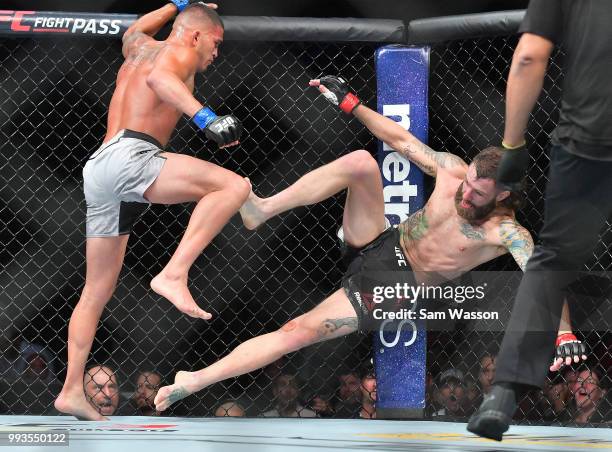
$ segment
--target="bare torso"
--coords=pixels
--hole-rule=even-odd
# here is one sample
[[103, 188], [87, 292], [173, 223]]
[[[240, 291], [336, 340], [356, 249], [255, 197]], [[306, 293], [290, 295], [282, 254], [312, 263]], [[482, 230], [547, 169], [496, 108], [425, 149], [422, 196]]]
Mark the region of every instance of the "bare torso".
[[439, 170], [434, 191], [424, 207], [412, 215], [400, 225], [402, 248], [414, 272], [435, 272], [446, 278], [454, 278], [481, 264], [493, 259], [508, 252], [501, 242], [499, 235], [499, 225], [502, 220], [514, 219], [509, 211], [495, 211], [484, 221], [478, 224], [470, 223], [458, 215], [454, 200], [456, 192], [463, 180], [446, 171]]
[[[113, 94], [109, 108], [107, 127], [107, 132], [104, 142], [108, 141], [122, 129], [129, 129], [147, 134], [158, 140], [162, 145], [166, 145], [182, 113], [173, 106], [161, 99], [147, 84], [147, 78], [155, 66], [156, 59], [168, 52], [176, 51], [176, 45], [165, 41], [156, 41], [150, 38], [129, 54], [118, 73], [115, 90]], [[193, 91], [195, 70], [194, 69], [184, 82], [191, 91]]]

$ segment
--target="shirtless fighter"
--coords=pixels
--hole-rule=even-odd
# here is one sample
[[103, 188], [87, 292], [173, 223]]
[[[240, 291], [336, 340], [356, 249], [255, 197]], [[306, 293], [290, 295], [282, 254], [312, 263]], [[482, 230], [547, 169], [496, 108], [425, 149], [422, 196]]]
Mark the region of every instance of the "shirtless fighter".
[[[174, 1], [138, 19], [123, 35], [123, 53], [125, 60], [118, 73], [115, 90], [109, 108], [107, 131], [102, 147], [93, 153], [83, 169], [84, 190], [87, 203], [86, 238], [86, 281], [79, 301], [70, 319], [68, 338], [68, 365], [66, 379], [62, 390], [55, 402], [56, 410], [90, 420], [106, 420], [86, 401], [83, 390], [83, 372], [103, 308], [113, 294], [122, 265], [131, 228], [138, 215], [151, 203], [169, 204], [196, 202], [187, 228], [175, 252], [166, 266], [151, 282], [151, 288], [172, 303], [181, 311], [194, 318], [210, 319], [211, 315], [197, 306], [187, 287], [188, 271], [201, 252], [236, 212], [249, 195], [250, 185], [241, 177], [216, 165], [188, 156], [163, 151], [181, 115], [188, 115], [198, 127], [221, 147], [237, 145], [242, 125], [232, 116], [219, 117], [193, 97], [195, 73], [205, 71], [217, 56], [224, 32], [222, 21], [211, 5], [183, 0]], [[157, 41], [151, 37], [178, 13], [169, 36], [165, 41]]]
[[[496, 186], [494, 179], [503, 151], [496, 148], [485, 148], [469, 166], [456, 155], [432, 150], [395, 122], [362, 105], [343, 80], [328, 76], [310, 83], [346, 113], [355, 115], [372, 133], [436, 179], [435, 188], [425, 207], [411, 216], [397, 228], [385, 229], [383, 187], [378, 163], [366, 150], [355, 151], [309, 173], [285, 190], [267, 199], [258, 198], [253, 193], [240, 211], [247, 228], [254, 229], [273, 216], [290, 209], [319, 202], [343, 190], [348, 189], [343, 218], [344, 240], [356, 255], [342, 281], [342, 287], [309, 312], [290, 321], [276, 331], [246, 341], [217, 363], [196, 372], [177, 372], [174, 384], [160, 389], [155, 399], [156, 409], [162, 411], [178, 400], [213, 383], [258, 369], [286, 354], [314, 343], [346, 335], [357, 330], [366, 330], [373, 324], [371, 305], [363, 302], [372, 289], [360, 284], [360, 276], [368, 272], [382, 273], [388, 280], [381, 283], [393, 286], [399, 274], [413, 272], [419, 282], [435, 284], [439, 281], [427, 281], [432, 271], [451, 280], [483, 263], [510, 252], [519, 266], [524, 267], [534, 247], [530, 233], [516, 221], [514, 212], [521, 196]], [[561, 333], [570, 333], [567, 316], [561, 324]]]

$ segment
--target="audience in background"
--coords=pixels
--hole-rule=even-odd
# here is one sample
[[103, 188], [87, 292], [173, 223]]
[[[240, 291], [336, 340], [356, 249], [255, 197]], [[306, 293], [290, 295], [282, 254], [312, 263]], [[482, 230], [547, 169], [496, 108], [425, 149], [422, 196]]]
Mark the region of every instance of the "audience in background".
[[466, 396], [464, 402], [464, 411], [468, 415], [475, 411], [481, 404], [484, 396], [489, 392], [495, 376], [495, 368], [496, 355], [488, 352], [479, 359], [478, 378], [476, 383], [471, 382], [466, 385]]
[[460, 370], [452, 368], [446, 370], [439, 375], [437, 387], [434, 391], [434, 396], [435, 410], [432, 417], [438, 417], [442, 416], [449, 417], [456, 417], [465, 416], [465, 398], [464, 375]]
[[152, 371], [141, 371], [136, 378], [136, 388], [131, 398], [131, 403], [136, 409], [136, 415], [143, 416], [158, 416], [161, 414], [155, 409], [154, 400], [156, 395], [161, 385], [161, 375]]
[[[567, 366], [559, 372], [551, 372], [541, 392], [533, 392], [521, 400], [515, 419], [539, 422], [590, 424], [612, 423], [612, 395], [609, 391], [609, 379], [601, 367], [583, 365], [577, 368]], [[338, 375], [338, 385], [335, 398], [323, 396], [314, 398], [311, 405], [313, 410], [303, 407], [297, 375], [281, 372], [286, 362], [279, 360], [264, 373], [265, 378], [275, 376], [272, 385], [273, 409], [262, 413], [262, 417], [291, 417], [376, 418], [376, 379], [372, 370], [364, 372], [346, 371]], [[22, 340], [19, 344], [19, 354], [12, 358], [11, 366], [5, 366], [2, 382], [5, 395], [0, 403], [0, 410], [13, 414], [51, 414], [43, 405], [52, 407], [53, 395], [48, 383], [57, 381], [51, 354], [42, 346]], [[440, 373], [436, 379], [427, 373], [427, 414], [435, 418], [465, 419], [481, 402], [490, 389], [495, 376], [495, 354], [487, 353], [480, 358], [477, 381], [467, 386], [463, 372], [453, 367]], [[84, 386], [87, 399], [95, 409], [105, 416], [124, 414], [147, 416], [159, 416], [153, 402], [161, 383], [161, 374], [151, 370], [139, 372], [136, 378], [136, 388], [129, 398], [131, 411], [123, 410], [120, 404], [120, 393], [116, 372], [107, 365], [96, 365], [87, 369], [84, 376]], [[245, 406], [235, 399], [227, 399], [215, 408], [214, 417], [246, 417]], [[27, 395], [34, 391], [39, 402], [37, 406]], [[7, 376], [14, 380], [7, 386]]]
[[339, 386], [337, 394], [337, 401], [333, 407], [334, 413], [334, 417], [339, 418], [353, 418], [358, 417], [361, 407], [361, 400], [362, 396], [361, 387], [361, 379], [359, 373], [355, 371], [347, 371], [342, 373], [338, 376], [339, 382]]
[[272, 390], [275, 402], [274, 409], [267, 411], [262, 414], [263, 417], [298, 417], [302, 418], [309, 417], [317, 417], [317, 414], [313, 411], [304, 407], [300, 402], [300, 388], [296, 376], [287, 374], [282, 374], [273, 381]]
[[568, 421], [568, 407], [571, 400], [571, 392], [565, 377], [566, 374], [574, 372], [568, 367], [566, 372], [550, 372], [541, 391], [537, 400], [537, 408], [530, 417], [530, 419], [537, 420], [542, 420], [548, 422], [561, 422]]
[[576, 379], [572, 384], [570, 388], [573, 398], [572, 415], [572, 419], [576, 424], [596, 423], [607, 423], [612, 421], [612, 401], [609, 394], [609, 379], [604, 371], [600, 367], [596, 366], [591, 367], [584, 365], [577, 369]]
[[237, 401], [233, 400], [226, 400], [219, 405], [216, 409], [214, 415], [216, 417], [245, 417], [245, 410]]
[[2, 399], [2, 404], [8, 413], [24, 415], [31, 414], [54, 414], [53, 401], [61, 386], [56, 374], [53, 356], [45, 346], [30, 342], [17, 336], [11, 346], [0, 354], [0, 371], [2, 375], [2, 381], [0, 381], [0, 395]]
[[47, 383], [48, 385], [59, 384], [52, 355], [45, 346], [24, 340], [20, 340], [18, 346], [18, 352], [17, 357], [12, 359], [3, 357], [0, 367], [4, 378], [9, 379], [15, 379], [19, 378], [28, 382], [38, 381]]
[[338, 376], [339, 385], [334, 398], [326, 397], [316, 396], [311, 403], [311, 407], [320, 417], [335, 418], [376, 418], [376, 402], [377, 398], [376, 383], [376, 379], [372, 368], [368, 368], [360, 374], [358, 371], [347, 371], [341, 372]]
[[361, 379], [361, 403], [360, 418], [371, 419], [376, 418], [376, 403], [377, 397], [376, 382], [376, 378], [373, 371], [365, 371]]
[[86, 370], [84, 376], [84, 385], [86, 397], [90, 404], [101, 414], [105, 416], [110, 416], [116, 413], [119, 403], [119, 388], [115, 372], [107, 366], [99, 365], [94, 365]]

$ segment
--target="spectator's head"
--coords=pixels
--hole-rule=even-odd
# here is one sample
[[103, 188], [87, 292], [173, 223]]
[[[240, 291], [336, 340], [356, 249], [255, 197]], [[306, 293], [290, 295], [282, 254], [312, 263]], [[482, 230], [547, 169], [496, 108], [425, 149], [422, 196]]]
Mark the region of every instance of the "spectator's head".
[[48, 364], [44, 356], [38, 353], [33, 353], [26, 357], [27, 366], [24, 373], [24, 377], [28, 379], [38, 379], [47, 380], [49, 373]]
[[496, 356], [491, 354], [485, 354], [480, 361], [480, 368], [478, 377], [479, 383], [481, 389], [483, 394], [487, 394], [490, 390], [495, 376], [495, 372], [496, 366], [495, 367]]
[[41, 345], [30, 343], [26, 341], [22, 341], [20, 344], [20, 359], [16, 362], [17, 370], [21, 375], [23, 379], [30, 381], [35, 380], [46, 380], [54, 378], [54, 373], [51, 362], [51, 357], [47, 350]]
[[296, 376], [287, 374], [282, 374], [274, 380], [272, 389], [277, 405], [282, 408], [293, 407], [297, 405], [300, 393], [299, 386]]
[[91, 405], [103, 415], [108, 416], [114, 414], [119, 404], [119, 389], [116, 376], [113, 370], [106, 366], [96, 365], [86, 370], [84, 377], [84, 387], [86, 396]]
[[588, 414], [590, 416], [595, 410], [597, 406], [608, 390], [604, 388], [602, 382], [605, 376], [603, 371], [597, 367], [590, 368], [585, 366], [580, 368], [577, 374], [577, 378], [570, 388], [576, 405], [577, 412], [577, 416]]
[[161, 385], [161, 377], [158, 373], [150, 371], [143, 371], [138, 374], [136, 381], [136, 388], [132, 398], [133, 403], [142, 415], [153, 415], [157, 414], [154, 403], [154, 400]]
[[278, 359], [267, 365], [263, 370], [266, 377], [271, 380], [274, 380], [283, 373], [283, 369], [284, 369], [287, 363], [287, 359], [284, 355]]
[[557, 373], [551, 373], [545, 381], [542, 392], [545, 399], [541, 402], [547, 403], [552, 409], [554, 413], [558, 414], [564, 410], [570, 397], [570, 390], [565, 380], [561, 374]]
[[339, 398], [342, 402], [355, 403], [360, 403], [361, 399], [361, 378], [357, 372], [347, 372], [339, 375], [339, 382], [340, 384], [338, 394]]
[[245, 417], [245, 411], [243, 407], [237, 402], [233, 400], [229, 400], [220, 404], [215, 411], [215, 417]]
[[376, 378], [373, 372], [365, 372], [361, 379], [361, 385], [362, 403], [363, 405], [368, 404], [368, 405], [375, 404], [377, 395], [376, 390]]
[[441, 373], [438, 380], [438, 388], [436, 400], [439, 406], [445, 408], [447, 414], [451, 415], [455, 415], [459, 414], [463, 406], [465, 394], [464, 381], [464, 377], [462, 372], [456, 369], [451, 368]]
[[570, 391], [577, 378], [577, 371], [573, 368], [569, 366], [565, 366], [561, 371], [561, 375], [562, 375]]

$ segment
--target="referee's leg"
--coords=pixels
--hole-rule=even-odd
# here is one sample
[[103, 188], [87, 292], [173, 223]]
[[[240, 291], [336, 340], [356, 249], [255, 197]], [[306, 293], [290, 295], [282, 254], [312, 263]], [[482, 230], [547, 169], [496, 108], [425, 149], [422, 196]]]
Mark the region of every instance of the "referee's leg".
[[544, 225], [539, 236], [540, 241], [528, 263], [517, 294], [512, 313], [496, 363], [496, 377], [494, 386], [468, 424], [468, 430], [481, 436], [501, 440], [503, 432], [507, 430], [521, 393], [529, 387], [539, 387], [543, 384], [552, 356], [566, 289], [590, 257], [598, 240], [598, 235], [607, 218], [612, 212], [612, 204], [608, 196], [612, 189], [612, 179], [608, 176], [612, 168], [612, 163], [583, 159], [568, 153], [561, 146], [552, 146], [548, 185], [546, 189]]
[[552, 355], [567, 287], [590, 258], [598, 241], [599, 234], [612, 209], [609, 194], [612, 190], [612, 181], [609, 176], [612, 166], [612, 162], [602, 162], [580, 158], [568, 153], [561, 146], [553, 146], [551, 153], [551, 162], [548, 185], [546, 191], [544, 225], [539, 236], [539, 243], [529, 261], [518, 291], [510, 321], [507, 327], [497, 361], [496, 382], [518, 383], [540, 388], [545, 379]]

